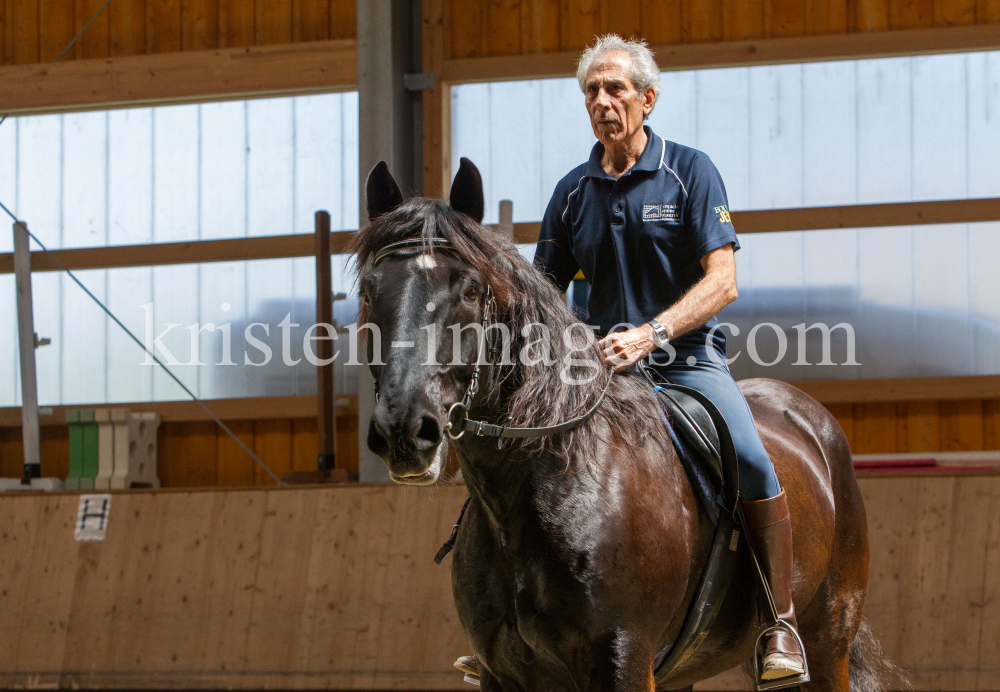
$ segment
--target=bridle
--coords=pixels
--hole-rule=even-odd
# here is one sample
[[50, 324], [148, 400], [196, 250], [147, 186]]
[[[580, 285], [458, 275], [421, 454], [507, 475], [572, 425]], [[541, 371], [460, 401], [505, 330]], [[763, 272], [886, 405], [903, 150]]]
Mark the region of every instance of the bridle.
[[[452, 440], [459, 440], [467, 431], [478, 437], [496, 438], [498, 449], [503, 438], [538, 438], [554, 435], [574, 429], [594, 414], [601, 405], [608, 391], [614, 373], [613, 368], [609, 373], [608, 379], [598, 399], [584, 414], [556, 425], [530, 428], [515, 428], [469, 419], [468, 413], [479, 390], [481, 374], [481, 359], [478, 354], [470, 382], [462, 398], [449, 407], [444, 430]], [[449, 240], [441, 238], [414, 238], [391, 243], [378, 252], [369, 266], [369, 270], [374, 269], [381, 260], [391, 255], [401, 252], [432, 248], [456, 250]], [[482, 306], [482, 332], [485, 340], [496, 305], [491, 289], [487, 285]], [[376, 402], [379, 396], [379, 383], [377, 378], [374, 383]], [[487, 348], [488, 353], [492, 356], [492, 349]]]

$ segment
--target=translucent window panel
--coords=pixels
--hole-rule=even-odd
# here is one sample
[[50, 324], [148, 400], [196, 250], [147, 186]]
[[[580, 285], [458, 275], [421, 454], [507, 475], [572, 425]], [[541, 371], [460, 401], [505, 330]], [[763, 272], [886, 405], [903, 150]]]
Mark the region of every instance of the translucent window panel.
[[[301, 395], [316, 393], [315, 369], [303, 356], [303, 338], [315, 319], [315, 259], [299, 258], [162, 267], [80, 271], [75, 274], [142, 342], [161, 341], [153, 351], [199, 398]], [[146, 363], [145, 353], [68, 278], [52, 271], [32, 274], [36, 331], [53, 343], [36, 351], [39, 399], [43, 405], [188, 399], [182, 389], [156, 365]], [[346, 293], [350, 298], [334, 302], [334, 319], [341, 329], [354, 322], [358, 308], [354, 278], [348, 256], [333, 257], [333, 291]], [[17, 341], [13, 338], [0, 341], [0, 406], [18, 405], [21, 401]], [[336, 388], [339, 393], [357, 393], [358, 367], [345, 366], [349, 346], [346, 333], [340, 335], [337, 348], [343, 352], [335, 367]], [[0, 324], [17, 325], [13, 275], [0, 275]], [[271, 360], [263, 366], [247, 365], [246, 358], [258, 364], [265, 359], [263, 351], [247, 341], [246, 329], [256, 322], [268, 327], [253, 327], [252, 335], [271, 349]], [[284, 350], [281, 323], [288, 317], [288, 348]]]
[[[10, 118], [0, 128], [0, 200], [29, 224], [29, 228], [49, 247], [98, 246], [312, 232], [314, 211], [328, 209], [333, 229], [356, 229], [359, 223], [358, 140], [358, 94], [350, 93]], [[10, 233], [0, 233], [0, 252], [11, 251]]]
[[[659, 136], [706, 151], [721, 171], [733, 209], [761, 209], [1000, 196], [1000, 51], [975, 53], [669, 72], [661, 73], [662, 94], [648, 122]], [[574, 78], [462, 85], [452, 89], [452, 139], [453, 171], [462, 155], [474, 161], [483, 172], [486, 188], [486, 221], [496, 223], [500, 199], [513, 199], [515, 221], [539, 221], [558, 179], [587, 159], [594, 142], [578, 83]]]
[[[741, 334], [729, 338], [729, 358], [737, 357], [730, 367], [736, 377], [768, 377], [785, 380], [838, 379], [1000, 374], [1000, 307], [994, 297], [1000, 293], [1000, 275], [994, 267], [1000, 249], [1000, 223], [986, 223], [741, 235], [742, 250], [736, 254], [739, 299], [720, 313], [719, 321], [735, 324]], [[832, 365], [822, 365], [822, 334], [819, 328], [806, 332], [804, 364], [797, 365], [800, 333], [794, 326], [819, 323], [831, 328], [845, 322], [853, 327], [857, 365], [848, 365], [846, 330], [835, 330], [830, 339]], [[768, 367], [755, 362], [748, 347], [748, 335], [756, 325], [766, 325], [758, 328], [754, 341], [760, 362], [776, 360], [780, 343], [773, 324], [784, 334], [787, 351], [777, 364]]]

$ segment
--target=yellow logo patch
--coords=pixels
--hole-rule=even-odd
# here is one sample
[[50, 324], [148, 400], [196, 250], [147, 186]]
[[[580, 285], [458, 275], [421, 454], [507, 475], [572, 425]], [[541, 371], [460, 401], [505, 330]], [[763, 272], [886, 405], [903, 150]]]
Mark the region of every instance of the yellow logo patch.
[[729, 212], [725, 206], [718, 206], [713, 209], [719, 216], [720, 222], [725, 223], [731, 223], [731, 218]]

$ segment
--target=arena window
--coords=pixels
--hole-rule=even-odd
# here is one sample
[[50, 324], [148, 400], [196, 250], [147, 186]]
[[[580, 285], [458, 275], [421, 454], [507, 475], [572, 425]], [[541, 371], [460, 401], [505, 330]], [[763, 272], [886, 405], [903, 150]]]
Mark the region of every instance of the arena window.
[[[1000, 197], [1000, 51], [662, 72], [662, 94], [648, 122], [660, 136], [706, 151], [721, 171], [733, 211], [783, 209]], [[992, 298], [999, 287], [988, 259], [1000, 251], [1000, 222], [742, 234], [737, 259], [741, 298], [719, 317], [740, 326], [743, 335], [731, 341], [730, 358], [739, 350], [751, 321], [781, 324], [792, 346], [780, 367], [760, 367], [745, 356], [731, 366], [738, 377], [765, 376], [793, 380], [1000, 374], [1000, 316]], [[557, 180], [588, 157], [594, 140], [575, 78], [464, 84], [452, 87], [452, 157], [469, 156], [484, 172], [488, 222], [495, 222], [499, 199], [512, 199], [515, 223], [538, 222]], [[856, 325], [859, 367], [795, 367], [794, 324], [846, 321]], [[809, 334], [809, 362], [821, 360], [816, 331]], [[835, 333], [832, 348], [844, 350], [843, 338]], [[763, 330], [760, 344], [774, 333]], [[958, 353], [945, 342], [962, 345]]]

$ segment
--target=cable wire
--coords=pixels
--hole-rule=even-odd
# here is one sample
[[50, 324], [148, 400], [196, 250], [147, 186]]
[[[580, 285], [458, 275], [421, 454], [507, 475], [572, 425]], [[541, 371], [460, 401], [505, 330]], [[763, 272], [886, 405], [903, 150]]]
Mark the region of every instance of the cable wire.
[[27, 224], [23, 222], [0, 201], [0, 208], [12, 218], [14, 222], [23, 226], [28, 235], [107, 315], [161, 367], [163, 371], [179, 385], [205, 412], [218, 425], [269, 475], [281, 486], [282, 481], [252, 450], [237, 436], [141, 341], [62, 263], [55, 252], [50, 250], [27, 228]]
[[77, 34], [58, 55], [54, 62], [58, 62], [63, 56], [86, 31], [97, 18], [110, 4], [112, 0], [107, 0], [101, 8], [97, 11]]

